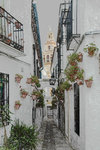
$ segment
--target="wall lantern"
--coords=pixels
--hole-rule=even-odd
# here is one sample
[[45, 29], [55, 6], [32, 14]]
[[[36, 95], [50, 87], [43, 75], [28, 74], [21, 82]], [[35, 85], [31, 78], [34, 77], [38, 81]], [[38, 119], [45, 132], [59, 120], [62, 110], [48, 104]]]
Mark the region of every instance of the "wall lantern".
[[50, 80], [49, 78], [49, 84], [51, 85], [55, 85], [56, 81], [56, 80], [52, 75]]

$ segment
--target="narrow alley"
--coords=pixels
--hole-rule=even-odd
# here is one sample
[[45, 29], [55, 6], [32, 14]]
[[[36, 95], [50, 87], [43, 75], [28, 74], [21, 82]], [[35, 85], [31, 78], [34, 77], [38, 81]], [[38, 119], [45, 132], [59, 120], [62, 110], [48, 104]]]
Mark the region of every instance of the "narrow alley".
[[65, 139], [63, 135], [57, 127], [52, 119], [48, 119], [46, 122], [45, 120], [40, 130], [39, 135], [40, 142], [37, 148], [37, 150], [73, 150], [70, 146], [66, 139]]

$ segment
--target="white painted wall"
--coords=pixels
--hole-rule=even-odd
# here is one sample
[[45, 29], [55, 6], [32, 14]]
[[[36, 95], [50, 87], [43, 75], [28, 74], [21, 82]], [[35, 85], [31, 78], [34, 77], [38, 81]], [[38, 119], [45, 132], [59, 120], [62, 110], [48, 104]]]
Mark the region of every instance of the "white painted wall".
[[[34, 71], [33, 64], [33, 50], [32, 46], [34, 42], [33, 35], [32, 37], [31, 22], [31, 0], [10, 0], [5, 3], [4, 8], [13, 16], [21, 22], [24, 26], [24, 52], [26, 56], [23, 55], [23, 57], [15, 57], [17, 56], [21, 56], [20, 53], [16, 53], [16, 49], [10, 47], [5, 44], [4, 45], [0, 43], [0, 51], [6, 51], [4, 52], [11, 55], [9, 56], [13, 56], [16, 58], [12, 59], [11, 57], [4, 55], [0, 53], [0, 73], [4, 73], [9, 74], [9, 101], [10, 109], [13, 114], [12, 116], [12, 120], [18, 119], [22, 122], [28, 125], [32, 125], [32, 113], [33, 101], [30, 96], [28, 96], [24, 99], [23, 100], [20, 96], [20, 89], [19, 87], [25, 88], [29, 93], [30, 94], [33, 88], [31, 85], [26, 84], [27, 77], [30, 77], [31, 74], [33, 74], [33, 69]], [[22, 79], [20, 84], [16, 83], [15, 80], [15, 74], [17, 74], [18, 73], [23, 75], [23, 79]], [[19, 110], [16, 110], [14, 109], [14, 105], [16, 100], [20, 100], [22, 105], [21, 106]], [[4, 144], [3, 143], [3, 130], [4, 129], [0, 128], [0, 145]], [[37, 112], [37, 117], [38, 117], [36, 122], [39, 129], [42, 119], [41, 121], [41, 117], [38, 114], [38, 109]], [[7, 126], [8, 130], [8, 136], [9, 134], [10, 126]], [[14, 54], [11, 52], [15, 51], [15, 53]], [[8, 4], [9, 2], [9, 6]]]

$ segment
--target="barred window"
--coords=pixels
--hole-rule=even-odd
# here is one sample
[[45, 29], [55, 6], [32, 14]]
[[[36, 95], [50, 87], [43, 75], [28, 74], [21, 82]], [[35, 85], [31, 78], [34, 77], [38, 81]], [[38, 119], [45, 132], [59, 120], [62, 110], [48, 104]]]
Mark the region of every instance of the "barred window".
[[5, 121], [5, 125], [8, 125], [9, 124], [6, 119], [7, 119], [7, 118], [9, 114], [8, 115], [9, 111], [8, 113], [8, 108], [6, 107], [9, 107], [9, 75], [8, 74], [0, 73], [0, 124], [3, 122], [1, 121], [3, 112], [4, 110], [6, 112]]

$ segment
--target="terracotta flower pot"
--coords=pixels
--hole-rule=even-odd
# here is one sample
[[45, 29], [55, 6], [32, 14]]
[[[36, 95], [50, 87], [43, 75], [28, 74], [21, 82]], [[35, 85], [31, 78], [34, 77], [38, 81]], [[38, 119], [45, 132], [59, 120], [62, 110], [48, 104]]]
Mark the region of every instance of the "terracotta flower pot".
[[25, 93], [21, 93], [21, 97], [23, 98], [27, 98], [25, 97], [29, 94]]
[[21, 79], [19, 76], [17, 77], [15, 77], [15, 81], [18, 83], [20, 83]]
[[71, 64], [69, 65], [76, 66], [77, 64], [77, 62], [73, 61], [68, 62]]
[[89, 56], [92, 57], [94, 55], [94, 51], [88, 51]]
[[4, 13], [4, 11], [1, 7], [0, 9], [0, 17], [3, 17]]
[[89, 88], [91, 88], [92, 84], [93, 81], [91, 80], [85, 80], [86, 86]]
[[77, 80], [77, 84], [79, 85], [83, 85], [84, 84], [82, 80], [78, 79]]
[[16, 21], [15, 24], [16, 28], [19, 29], [21, 28], [21, 24], [20, 23]]
[[31, 83], [31, 87], [32, 85], [34, 88], [35, 84], [36, 83]]
[[32, 99], [35, 100], [37, 99], [37, 96], [36, 95], [32, 95]]
[[27, 82], [25, 83], [30, 84], [31, 84], [32, 80], [31, 78], [27, 78]]
[[80, 53], [78, 55], [78, 62], [82, 62], [83, 60], [83, 55], [84, 54]]
[[15, 104], [15, 108], [17, 111], [20, 107], [20, 104]]
[[6, 39], [5, 42], [6, 44], [10, 45], [11, 41], [10, 39]]

